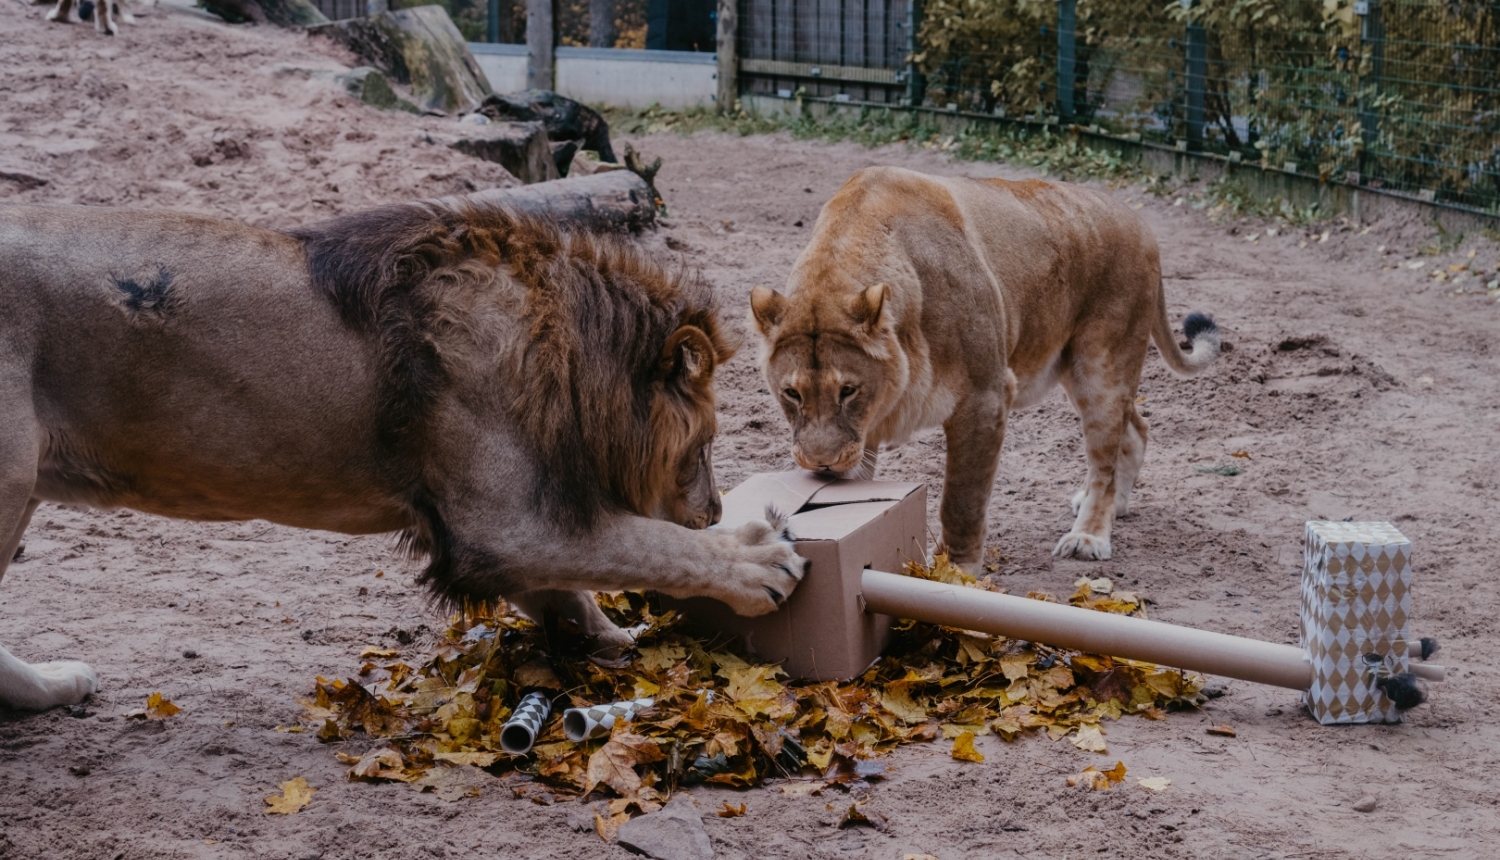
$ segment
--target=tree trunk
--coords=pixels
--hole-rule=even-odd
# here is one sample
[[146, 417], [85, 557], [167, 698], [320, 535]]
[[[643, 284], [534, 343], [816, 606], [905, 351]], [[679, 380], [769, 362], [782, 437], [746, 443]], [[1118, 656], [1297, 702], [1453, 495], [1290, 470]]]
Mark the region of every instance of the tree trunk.
[[471, 156], [501, 164], [506, 170], [526, 184], [533, 184], [559, 179], [559, 173], [545, 128], [540, 122], [505, 122], [465, 129], [460, 136], [450, 144], [452, 148]]
[[637, 232], [655, 223], [657, 203], [649, 185], [638, 175], [628, 170], [615, 170], [588, 176], [557, 180], [517, 188], [488, 190], [465, 195], [440, 198], [438, 204], [452, 207], [462, 205], [498, 206], [549, 219], [570, 228], [604, 232], [626, 231]]
[[443, 7], [430, 5], [385, 12], [371, 18], [343, 21], [317, 28], [317, 32], [345, 45], [356, 54], [400, 83], [409, 85], [419, 106], [425, 109], [453, 113], [469, 110], [491, 93], [488, 82], [468, 48], [462, 36]]
[[616, 0], [589, 0], [589, 30], [591, 47], [614, 48], [617, 36], [616, 25], [617, 4]]

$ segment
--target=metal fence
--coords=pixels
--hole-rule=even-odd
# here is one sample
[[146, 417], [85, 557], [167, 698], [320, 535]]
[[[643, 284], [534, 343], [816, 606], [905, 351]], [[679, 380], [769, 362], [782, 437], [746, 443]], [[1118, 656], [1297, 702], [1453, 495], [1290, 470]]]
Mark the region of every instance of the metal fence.
[[1168, 4], [1160, 0], [920, 0], [910, 9], [906, 0], [738, 0], [741, 91], [826, 96], [857, 102], [913, 104], [1010, 117], [1048, 118], [1190, 151], [1209, 152], [1338, 182], [1388, 190], [1500, 214], [1500, 2], [1462, 0], [1206, 0]]

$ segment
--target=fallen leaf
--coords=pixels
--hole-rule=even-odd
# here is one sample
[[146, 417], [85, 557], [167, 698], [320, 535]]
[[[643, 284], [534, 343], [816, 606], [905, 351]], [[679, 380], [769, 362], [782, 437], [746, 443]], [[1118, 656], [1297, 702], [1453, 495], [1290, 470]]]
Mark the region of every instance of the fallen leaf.
[[607, 819], [595, 811], [594, 816], [595, 831], [603, 841], [610, 842], [614, 840], [621, 825], [630, 819], [629, 812], [621, 812], [610, 815]]
[[723, 801], [721, 810], [717, 810], [717, 815], [722, 818], [730, 818], [742, 816], [746, 813], [747, 805], [743, 803], [739, 804], [737, 807], [732, 805], [727, 801]]
[[502, 755], [494, 752], [438, 752], [433, 755], [434, 760], [461, 765], [469, 765], [481, 768], [491, 767]]
[[466, 765], [433, 768], [411, 783], [417, 789], [424, 792], [430, 790], [440, 799], [449, 802], [455, 802], [466, 797], [478, 797], [481, 793], [481, 787], [490, 780], [489, 776], [477, 768]]
[[1236, 737], [1236, 731], [1230, 724], [1220, 724], [1209, 727], [1206, 731], [1209, 734], [1230, 737]]
[[318, 789], [310, 787], [304, 777], [298, 777], [280, 784], [282, 794], [269, 796], [265, 798], [268, 808], [264, 811], [268, 814], [292, 814], [299, 811], [310, 803], [312, 796]]
[[388, 747], [368, 751], [356, 760], [348, 775], [351, 780], [360, 779], [382, 779], [402, 781], [410, 781], [411, 777], [405, 769], [405, 760], [397, 750]]
[[363, 648], [359, 655], [359, 659], [366, 659], [374, 657], [384, 658], [398, 656], [399, 650], [392, 648], [382, 648], [378, 646], [370, 645]]
[[[324, 724], [317, 733], [317, 739], [321, 742], [328, 743], [340, 740], [343, 737], [341, 731], [336, 721], [332, 719], [325, 719]], [[301, 727], [296, 727], [297, 731], [301, 731]]]
[[902, 855], [901, 860], [939, 860], [934, 855], [918, 853], [907, 853]]
[[587, 795], [601, 783], [607, 785], [622, 797], [634, 797], [642, 787], [641, 777], [635, 770], [636, 765], [659, 761], [665, 757], [657, 743], [649, 738], [628, 732], [618, 732], [590, 756], [586, 767], [583, 793]]
[[1072, 741], [1073, 745], [1082, 750], [1103, 754], [1107, 752], [1107, 747], [1101, 727], [1085, 724], [1079, 728], [1077, 734]]
[[885, 832], [888, 828], [888, 822], [886, 817], [872, 810], [865, 810], [861, 808], [867, 801], [858, 801], [849, 806], [839, 824], [840, 829], [858, 825], [868, 825], [881, 832]]
[[1230, 456], [1235, 458], [1246, 459], [1253, 459], [1252, 455], [1247, 451], [1241, 450], [1242, 451], [1231, 452]]
[[1106, 790], [1114, 785], [1123, 781], [1126, 773], [1126, 769], [1122, 762], [1117, 762], [1115, 767], [1107, 771], [1101, 771], [1092, 766], [1087, 767], [1081, 773], [1067, 777], [1066, 782], [1069, 787], [1084, 785], [1093, 790]]
[[1162, 777], [1153, 777], [1149, 778], [1140, 778], [1137, 782], [1143, 788], [1155, 792], [1159, 792], [1165, 790], [1171, 783], [1170, 779]]
[[824, 783], [816, 781], [800, 781], [781, 785], [779, 790], [783, 795], [796, 797], [820, 794], [825, 787]]
[[974, 747], [975, 733], [971, 731], [964, 731], [955, 738], [950, 754], [955, 759], [979, 763], [984, 761], [985, 757]]
[[159, 692], [154, 692], [148, 697], [144, 715], [149, 719], [166, 719], [178, 713], [182, 710]]

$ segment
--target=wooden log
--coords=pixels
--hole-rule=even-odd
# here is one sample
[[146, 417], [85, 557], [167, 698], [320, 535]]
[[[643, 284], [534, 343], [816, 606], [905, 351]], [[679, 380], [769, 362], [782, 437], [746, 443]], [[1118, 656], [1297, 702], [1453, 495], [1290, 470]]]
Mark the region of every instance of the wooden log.
[[466, 127], [459, 137], [449, 143], [451, 147], [468, 155], [501, 164], [505, 169], [527, 185], [555, 180], [560, 176], [545, 128], [541, 122], [503, 122], [480, 126]]
[[655, 224], [658, 203], [649, 185], [637, 174], [628, 170], [611, 171], [508, 189], [496, 189], [437, 199], [434, 203], [444, 206], [498, 206], [551, 219], [566, 226], [584, 230], [604, 232], [639, 231]]
[[287, 28], [307, 28], [330, 24], [329, 19], [309, 0], [203, 0], [203, 8], [231, 23], [268, 23]]
[[372, 17], [336, 22], [313, 30], [344, 45], [371, 65], [383, 71], [396, 81], [411, 87], [413, 97], [422, 109], [453, 113], [470, 109], [492, 93], [488, 81], [447, 12], [442, 6], [430, 5], [384, 12]]

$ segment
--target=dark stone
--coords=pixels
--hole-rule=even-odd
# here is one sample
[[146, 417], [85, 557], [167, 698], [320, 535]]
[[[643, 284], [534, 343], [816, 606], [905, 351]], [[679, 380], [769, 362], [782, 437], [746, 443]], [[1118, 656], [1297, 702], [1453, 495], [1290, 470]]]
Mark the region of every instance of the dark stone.
[[577, 141], [579, 149], [597, 152], [601, 161], [613, 163], [617, 160], [610, 142], [608, 124], [598, 112], [576, 101], [545, 90], [528, 90], [520, 93], [491, 95], [484, 99], [477, 110], [493, 120], [514, 121], [541, 121], [546, 128], [551, 141]]

